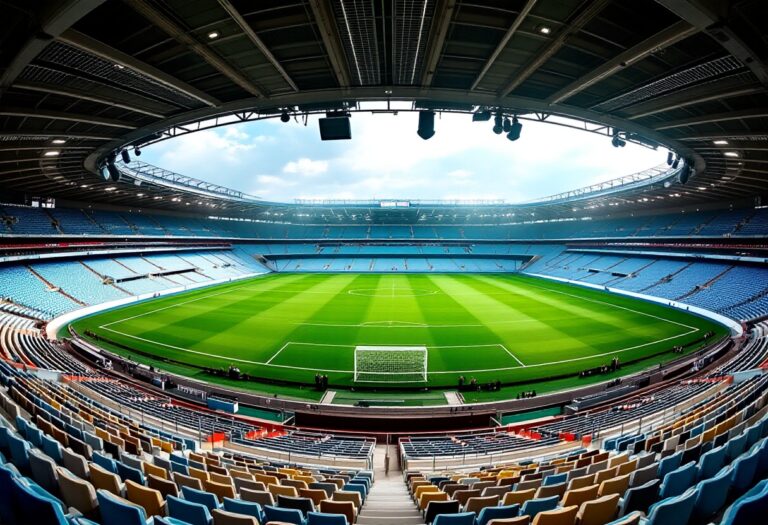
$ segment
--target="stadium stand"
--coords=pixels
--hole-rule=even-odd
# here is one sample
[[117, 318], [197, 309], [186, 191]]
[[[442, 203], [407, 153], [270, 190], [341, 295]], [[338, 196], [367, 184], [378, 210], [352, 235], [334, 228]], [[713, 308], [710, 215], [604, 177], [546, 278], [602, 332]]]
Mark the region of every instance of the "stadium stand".
[[[768, 522], [768, 234], [766, 120], [768, 75], [765, 2], [751, 0], [551, 1], [502, 2], [497, 0], [247, 2], [237, 0], [132, 1], [7, 0], [3, 2], [0, 78], [0, 525], [754, 525]], [[423, 124], [446, 112], [496, 133], [507, 147], [524, 147], [532, 127], [550, 124], [582, 130], [618, 154], [643, 145], [668, 157], [661, 165], [608, 181], [587, 175], [591, 185], [525, 202], [385, 199], [272, 202], [232, 189], [144, 163], [155, 143], [201, 131], [177, 156], [188, 162], [209, 156], [206, 147], [238, 152], [212, 140], [221, 125], [275, 119], [276, 126], [353, 121], [368, 112], [419, 117], [418, 145], [435, 133]], [[387, 384], [331, 385], [317, 368], [332, 340], [291, 341], [314, 321], [301, 322], [296, 289], [280, 288], [289, 298], [262, 320], [265, 332], [284, 320], [285, 344], [264, 362], [219, 352], [225, 327], [202, 331], [196, 324], [230, 314], [193, 305], [196, 315], [174, 324], [147, 310], [134, 337], [169, 350], [156, 354], [95, 333], [79, 334], [71, 320], [158, 300], [177, 307], [174, 295], [218, 283], [244, 297], [232, 301], [243, 317], [255, 316], [265, 295], [228, 282], [272, 273], [290, 273], [282, 283], [375, 282], [377, 272], [390, 282], [453, 282], [458, 290], [488, 288], [481, 308], [495, 312], [501, 302], [518, 298], [498, 323], [539, 322], [552, 337], [524, 331], [516, 344], [533, 354], [546, 347], [572, 352], [539, 364], [501, 345], [501, 366], [469, 371], [486, 374], [519, 369], [498, 381], [450, 376], [456, 387], [436, 388], [426, 377], [455, 334], [414, 342], [408, 334], [434, 326], [424, 290], [360, 288], [347, 290], [393, 304], [399, 290], [424, 322], [366, 319], [317, 329], [394, 332], [393, 340], [421, 358], [418, 387], [390, 382], [391, 374], [415, 374], [392, 345], [364, 349], [380, 357]], [[713, 328], [644, 342], [657, 354], [620, 363], [610, 339], [646, 331], [644, 306]], [[597, 295], [639, 305], [637, 325], [595, 320], [587, 355], [555, 346], [582, 328], [564, 320], [593, 306]], [[534, 315], [541, 301], [518, 282], [574, 297], [558, 303], [558, 322]], [[193, 349], [151, 339], [161, 329], [200, 344]], [[578, 372], [563, 364], [595, 357], [612, 362]], [[272, 352], [247, 332], [232, 346]], [[556, 174], [520, 163], [528, 176], [549, 184]], [[494, 174], [510, 193], [517, 192], [513, 169]], [[346, 293], [304, 289], [317, 302], [339, 295], [353, 304]], [[316, 380], [283, 380], [281, 367], [299, 370]], [[249, 365], [271, 366], [268, 377], [250, 377]], [[326, 370], [332, 374], [358, 376], [357, 346], [352, 369]], [[293, 342], [301, 364], [283, 366]], [[532, 367], [544, 365], [553, 376], [533, 379]], [[396, 157], [403, 150], [378, 142], [380, 151]], [[254, 173], [269, 173], [267, 162], [247, 166]], [[243, 166], [219, 161], [215, 174]], [[304, 157], [299, 144], [290, 143], [292, 159]], [[544, 155], [561, 140], [543, 139]], [[184, 350], [207, 356], [196, 364]], [[492, 192], [467, 186], [467, 194]]]

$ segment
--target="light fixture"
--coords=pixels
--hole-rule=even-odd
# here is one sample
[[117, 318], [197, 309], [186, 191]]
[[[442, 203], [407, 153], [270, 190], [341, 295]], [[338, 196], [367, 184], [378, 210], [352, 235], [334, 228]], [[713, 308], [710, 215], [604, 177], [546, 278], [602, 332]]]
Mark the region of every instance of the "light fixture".
[[137, 146], [134, 150], [134, 154], [137, 156], [141, 156], [142, 152], [142, 150], [138, 147]]
[[679, 168], [680, 158], [678, 155], [674, 160], [672, 164], [672, 168], [675, 169]]
[[503, 124], [502, 128], [504, 133], [509, 133], [512, 125], [510, 120], [508, 116], [503, 120]]
[[212, 31], [207, 34], [207, 37], [211, 40], [217, 39], [220, 35], [221, 34], [217, 31]]
[[434, 122], [435, 116], [435, 112], [430, 110], [424, 110], [419, 112], [419, 116], [417, 133], [423, 140], [427, 140], [435, 135]]
[[489, 121], [491, 118], [491, 112], [487, 110], [482, 110], [484, 111], [478, 111], [472, 114], [472, 121], [475, 122]]
[[674, 160], [674, 155], [672, 151], [670, 151], [668, 152], [667, 161], [667, 165], [672, 165]]
[[110, 187], [105, 188], [105, 191], [110, 192], [115, 190], [117, 188], [113, 186], [112, 186]]
[[542, 25], [538, 27], [538, 32], [545, 35], [549, 35], [551, 33], [551, 29], [550, 27], [545, 25]]
[[503, 124], [502, 122], [503, 118], [501, 114], [502, 113], [497, 113], [494, 118], [494, 125], [492, 129], [495, 134], [501, 134], [503, 131]]
[[288, 111], [289, 110], [284, 109], [281, 114], [280, 119], [283, 123], [286, 123], [290, 121], [290, 115]]
[[687, 160], [683, 160], [684, 163], [680, 171], [679, 178], [679, 182], [682, 184], [686, 184], [692, 174], [692, 170], [690, 164]]
[[128, 151], [129, 150], [123, 149], [121, 152], [121, 156], [124, 163], [129, 164], [131, 161], [130, 155]]
[[115, 164], [116, 157], [114, 153], [108, 157], [106, 167], [108, 175], [109, 180], [114, 182], [118, 182], [121, 178], [121, 174], [119, 170]]
[[89, 185], [85, 184], [81, 184], [80, 187], [84, 189], [85, 189], [89, 188]]
[[52, 142], [54, 144], [60, 145], [66, 143], [66, 140], [64, 139], [53, 139]]
[[143, 193], [139, 193], [138, 192], [137, 197], [143, 197], [146, 195]]
[[125, 66], [121, 64], [117, 63], [115, 63], [114, 66], [117, 69], [121, 70], [125, 69]]
[[739, 157], [739, 153], [734, 151], [727, 151], [723, 153], [726, 157], [730, 157], [735, 158]]
[[508, 140], [515, 141], [519, 139], [521, 134], [522, 126], [522, 122], [521, 124], [516, 116], [514, 116], [509, 131], [507, 135]]
[[618, 134], [615, 134], [612, 139], [612, 145], [617, 148], [626, 146], [626, 141], [620, 138]]
[[713, 143], [715, 145], [727, 145], [730, 143], [726, 140], [722, 139], [717, 139], [719, 140], [714, 140]]
[[48, 157], [52, 157], [60, 155], [60, 151], [58, 150], [49, 150], [44, 153], [44, 156]]

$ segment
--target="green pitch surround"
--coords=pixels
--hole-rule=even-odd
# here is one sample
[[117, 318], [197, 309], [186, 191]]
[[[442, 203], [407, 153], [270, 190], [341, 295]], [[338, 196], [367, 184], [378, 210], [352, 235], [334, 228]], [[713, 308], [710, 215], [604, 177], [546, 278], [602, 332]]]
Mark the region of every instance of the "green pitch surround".
[[[710, 331], [723, 336], [727, 329], [709, 320], [654, 303], [522, 275], [454, 274], [275, 274], [151, 300], [86, 317], [73, 323], [78, 333], [93, 332], [108, 349], [154, 365], [166, 360], [170, 371], [182, 364], [194, 368], [227, 369], [230, 365], [266, 382], [238, 382], [236, 386], [269, 392], [271, 383], [313, 384], [316, 373], [328, 375], [330, 388], [345, 389], [366, 386], [353, 382], [354, 352], [357, 346], [423, 346], [427, 348], [427, 381], [421, 384], [377, 384], [376, 388], [455, 388], [460, 376], [483, 383], [499, 381], [505, 384], [530, 385], [544, 392], [548, 380], [562, 388], [564, 378], [572, 377], [570, 386], [606, 379], [602, 376], [587, 380], [577, 378], [580, 371], [609, 364], [613, 356], [628, 364], [627, 373], [680, 357], [670, 349], [678, 344], [690, 352], [703, 346], [702, 336]], [[199, 378], [214, 382], [220, 379], [208, 375]], [[301, 390], [290, 395], [302, 397]]]

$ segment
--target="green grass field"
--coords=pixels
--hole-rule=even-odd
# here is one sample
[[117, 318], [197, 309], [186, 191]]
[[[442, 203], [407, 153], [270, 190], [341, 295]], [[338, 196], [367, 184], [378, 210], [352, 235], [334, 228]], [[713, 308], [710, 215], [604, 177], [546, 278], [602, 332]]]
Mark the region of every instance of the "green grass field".
[[[109, 349], [149, 363], [171, 360], [164, 368], [184, 373], [185, 365], [223, 369], [234, 364], [244, 373], [274, 381], [313, 384], [316, 372], [328, 374], [331, 388], [362, 386], [353, 382], [354, 350], [357, 345], [426, 346], [428, 350], [428, 383], [408, 386], [455, 387], [459, 376], [474, 377], [480, 382], [524, 383], [570, 374], [609, 363], [615, 355], [624, 363], [640, 360], [626, 370], [634, 370], [679, 357], [669, 351], [675, 345], [687, 345], [711, 329], [721, 335], [726, 329], [705, 319], [648, 302], [521, 275], [331, 274], [276, 274], [152, 300], [104, 312], [74, 322], [75, 329], [81, 334], [87, 329], [119, 345], [107, 345]], [[257, 390], [270, 391], [286, 387], [254, 385]], [[237, 383], [242, 388], [253, 383]]]

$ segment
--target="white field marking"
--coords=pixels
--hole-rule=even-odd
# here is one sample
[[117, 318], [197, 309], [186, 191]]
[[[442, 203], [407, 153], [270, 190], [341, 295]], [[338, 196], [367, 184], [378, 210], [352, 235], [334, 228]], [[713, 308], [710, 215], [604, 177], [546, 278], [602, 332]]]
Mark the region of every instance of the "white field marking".
[[177, 307], [201, 300], [217, 296], [226, 294], [249, 285], [253, 284], [253, 282], [249, 282], [221, 291], [205, 295], [192, 299], [167, 306], [158, 308], [153, 310], [136, 315], [120, 319], [101, 326], [103, 328], [138, 318], [161, 311]]
[[290, 345], [290, 342], [286, 342], [279, 350], [271, 356], [269, 360], [267, 360], [265, 364], [270, 364], [272, 360], [274, 360], [284, 349]]
[[[289, 365], [281, 365], [224, 356], [189, 349], [155, 341], [130, 334], [126, 334], [117, 330], [101, 326], [104, 329], [114, 333], [160, 346], [194, 354], [237, 362], [263, 366], [309, 371], [318, 371], [322, 369], [315, 368], [300, 367]], [[684, 333], [654, 341], [608, 352], [557, 361], [527, 365], [521, 365], [527, 368], [541, 367], [564, 363], [581, 361], [620, 353], [682, 337], [700, 330], [694, 329]], [[513, 367], [505, 367], [485, 369], [442, 371], [429, 371], [428, 374], [460, 374], [509, 371], [521, 367], [515, 366]], [[343, 345], [316, 343], [288, 342], [280, 351], [287, 346], [293, 344], [299, 345], [352, 348], [358, 345]], [[503, 346], [499, 344], [489, 344], [485, 345], [463, 345], [428, 347], [426, 349], [435, 348], [470, 348]], [[355, 373], [351, 370], [323, 369], [321, 371], [340, 373]], [[401, 346], [415, 346], [411, 344]]]
[[[571, 362], [575, 362], [594, 358], [607, 356], [621, 353], [643, 347], [652, 345], [685, 336], [698, 331], [700, 331], [695, 328], [684, 333], [650, 342], [632, 346], [599, 354], [591, 354], [591, 355], [551, 362], [533, 364], [525, 365], [526, 368], [530, 368], [547, 366]], [[436, 371], [428, 372], [431, 374], [463, 373], [476, 372], [493, 372], [510, 370], [519, 367], [506, 367], [504, 368], [482, 369], [467, 371]]]
[[527, 366], [509, 350], [505, 345], [501, 344], [498, 345], [503, 349], [516, 361], [523, 367]]
[[[236, 362], [264, 366], [302, 370], [319, 370], [316, 368], [309, 368], [283, 365], [269, 364], [261, 362], [209, 353], [190, 349], [155, 341], [130, 334], [126, 334], [117, 330], [101, 326], [106, 330], [127, 337], [153, 344], [189, 353], [225, 360], [231, 362]], [[352, 371], [331, 369], [322, 369], [325, 371], [343, 373], [352, 373]]]
[[699, 331], [697, 328], [678, 322], [658, 316], [649, 313], [643, 312], [627, 307], [614, 304], [609, 302], [596, 299], [592, 299], [562, 291], [549, 288], [540, 285], [529, 283], [533, 286], [541, 289], [579, 299], [585, 301], [611, 306], [615, 308], [624, 310], [673, 324], [695, 331]]

